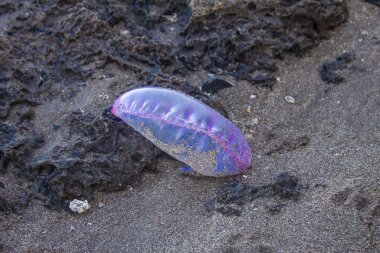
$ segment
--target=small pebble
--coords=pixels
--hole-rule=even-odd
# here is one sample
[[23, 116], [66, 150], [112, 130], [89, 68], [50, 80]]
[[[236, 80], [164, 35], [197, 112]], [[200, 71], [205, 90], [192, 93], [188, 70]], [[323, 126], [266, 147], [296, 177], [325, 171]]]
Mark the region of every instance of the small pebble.
[[255, 99], [257, 96], [253, 94], [251, 95], [250, 96], [251, 99]]
[[175, 14], [171, 15], [164, 15], [162, 16], [168, 20], [168, 21], [173, 22], [177, 22], [178, 19], [177, 14], [176, 12]]
[[294, 104], [292, 103], [295, 103], [295, 99], [291, 96], [286, 96], [285, 98], [286, 102]]
[[246, 111], [248, 112], [246, 113], [251, 113], [251, 106], [248, 106]]
[[123, 36], [128, 36], [130, 33], [130, 31], [128, 30], [122, 30], [121, 33]]
[[87, 200], [81, 201], [83, 200], [79, 200], [75, 199], [74, 200], [70, 202], [69, 207], [71, 211], [78, 213], [83, 213], [90, 209], [91, 207], [88, 202]]
[[102, 202], [101, 201], [98, 205], [99, 208], [101, 208], [105, 206], [106, 205]]

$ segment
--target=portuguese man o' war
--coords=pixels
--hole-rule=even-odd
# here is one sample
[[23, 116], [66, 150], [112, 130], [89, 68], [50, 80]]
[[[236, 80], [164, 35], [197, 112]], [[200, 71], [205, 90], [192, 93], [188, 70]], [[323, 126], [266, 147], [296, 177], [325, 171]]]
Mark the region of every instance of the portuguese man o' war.
[[249, 145], [243, 133], [231, 122], [215, 110], [201, 102], [181, 92], [168, 89], [153, 87], [146, 87], [132, 90], [125, 93], [116, 100], [112, 108], [112, 113], [127, 123], [161, 149], [173, 157], [187, 164], [189, 167], [181, 169], [185, 172], [217, 177], [235, 175], [244, 172], [250, 165], [252, 157]]

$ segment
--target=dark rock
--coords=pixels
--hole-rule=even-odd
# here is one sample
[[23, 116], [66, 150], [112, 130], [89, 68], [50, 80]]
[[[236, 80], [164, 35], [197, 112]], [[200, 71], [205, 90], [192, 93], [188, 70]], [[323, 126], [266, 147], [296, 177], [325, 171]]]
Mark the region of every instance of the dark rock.
[[260, 85], [266, 87], [272, 88], [274, 84], [276, 81], [276, 79], [271, 76], [267, 75], [258, 75], [254, 77], [249, 81], [253, 84], [256, 85]]
[[[161, 151], [123, 122], [117, 121], [101, 116], [85, 115], [80, 112], [73, 112], [63, 117], [61, 121], [57, 122], [56, 135], [59, 135], [62, 141], [56, 146], [38, 152], [38, 156], [31, 157], [44, 143], [42, 138], [33, 132], [27, 137], [22, 137], [16, 128], [23, 123], [12, 125], [0, 124], [1, 133], [0, 138], [0, 171], [4, 173], [11, 171], [35, 182], [34, 195], [45, 200], [47, 205], [54, 208], [59, 208], [69, 200], [80, 197], [91, 198], [96, 190], [109, 192], [123, 189], [128, 184], [133, 183], [143, 169], [155, 170], [157, 156]], [[4, 202], [5, 210], [15, 210], [8, 208], [11, 202]]]
[[[260, 186], [251, 186], [241, 182], [234, 182], [228, 183], [223, 186], [216, 192], [215, 196], [205, 203], [205, 207], [208, 212], [212, 212], [216, 211], [229, 216], [237, 214], [241, 216], [241, 210], [236, 208], [236, 206], [243, 207], [244, 204], [254, 201], [259, 198], [272, 198], [280, 200], [287, 200], [298, 201], [302, 191], [308, 189], [307, 185], [300, 184], [298, 178], [288, 173], [281, 173], [276, 179], [274, 183]], [[285, 205], [286, 204], [274, 204], [267, 207], [272, 214], [280, 212]]]
[[228, 206], [223, 206], [218, 208], [217, 207], [216, 211], [226, 216], [241, 216], [242, 211], [236, 208], [235, 208]]
[[268, 210], [272, 215], [277, 214], [282, 210], [282, 208], [286, 206], [285, 204], [277, 204], [268, 206], [267, 207]]
[[43, 140], [41, 136], [33, 132], [26, 136], [21, 135], [16, 131], [21, 124], [12, 125], [0, 124], [0, 128], [1, 132], [0, 139], [0, 173], [6, 173], [8, 168], [10, 167], [18, 173], [23, 174], [22, 171], [27, 165], [27, 161], [30, 157], [34, 150], [40, 148], [43, 144]]
[[223, 89], [232, 87], [233, 85], [230, 83], [220, 78], [214, 78], [211, 78], [205, 81], [202, 86], [202, 91], [213, 94], [218, 92], [218, 91]]
[[216, 11], [197, 16], [191, 18], [186, 28], [182, 33], [184, 39], [181, 44], [180, 55], [185, 55], [189, 57], [179, 57], [180, 61], [191, 70], [203, 68], [212, 73], [232, 75], [239, 79], [248, 80], [255, 84], [267, 84], [273, 81], [267, 78], [256, 77], [261, 73], [268, 74], [276, 70], [276, 61], [282, 58], [283, 53], [290, 53], [300, 56], [309, 49], [319, 43], [322, 39], [327, 38], [330, 30], [346, 20], [348, 13], [345, 1], [313, 1], [297, 1], [261, 2], [247, 6], [239, 3], [228, 8], [222, 8]]
[[95, 190], [107, 192], [122, 190], [129, 184], [134, 182], [142, 170], [146, 169], [155, 170], [157, 155], [162, 152], [151, 143], [123, 122], [117, 121], [101, 116], [85, 115], [79, 112], [74, 112], [61, 119], [59, 133], [65, 141], [64, 145], [55, 147], [29, 163], [28, 169], [29, 177], [38, 179], [34, 191], [37, 196], [45, 200], [48, 205], [54, 208], [58, 208], [75, 198], [92, 198]]
[[319, 73], [321, 78], [324, 82], [334, 84], [338, 84], [344, 81], [344, 78], [337, 72], [340, 70], [347, 68], [348, 64], [354, 59], [354, 56], [350, 53], [344, 53], [336, 58], [334, 61], [327, 62], [322, 65], [319, 70]]
[[7, 202], [4, 198], [0, 197], [0, 211], [4, 212], [9, 211], [11, 211], [13, 208], [11, 204]]
[[364, 1], [377, 6], [380, 7], [380, 0], [366, 0]]
[[27, 206], [29, 202], [30, 196], [30, 194], [26, 193], [28, 194], [23, 194], [20, 196], [18, 196], [15, 198], [10, 199], [9, 197], [5, 196], [6, 197], [0, 196], [0, 212], [11, 213], [9, 212], [14, 212], [20, 214], [21, 214], [22, 210], [24, 210]]
[[5, 0], [0, 3], [0, 15], [3, 14], [14, 11], [16, 7], [16, 3], [15, 5], [14, 1], [10, 0]]
[[235, 203], [239, 205], [246, 203], [246, 201], [245, 197], [247, 194], [248, 186], [240, 182], [235, 182], [237, 183], [228, 184], [219, 189], [217, 193], [218, 198], [218, 202], [222, 204], [228, 204]]

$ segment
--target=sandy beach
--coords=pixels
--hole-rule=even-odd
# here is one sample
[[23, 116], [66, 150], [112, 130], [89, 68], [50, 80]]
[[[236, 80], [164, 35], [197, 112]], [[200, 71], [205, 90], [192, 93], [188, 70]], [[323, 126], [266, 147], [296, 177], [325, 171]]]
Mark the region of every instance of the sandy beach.
[[[243, 175], [225, 178], [195, 177], [181, 174], [178, 169], [182, 164], [163, 155], [158, 156], [153, 170], [137, 170], [138, 180], [128, 181], [128, 185], [114, 190], [96, 189], [89, 199], [90, 210], [82, 214], [75, 214], [66, 207], [56, 209], [46, 206], [47, 200], [28, 195], [26, 207], [19, 210], [1, 212], [0, 251], [5, 252], [257, 252], [378, 252], [380, 248], [380, 28], [380, 8], [374, 4], [356, 0], [348, 0], [348, 19], [332, 30], [328, 39], [324, 39], [300, 56], [285, 53], [283, 59], [276, 62], [277, 70], [272, 73], [275, 82], [271, 88], [255, 85], [244, 79], [227, 79], [234, 85], [212, 94], [212, 101], [222, 105], [228, 116], [246, 135], [253, 153], [252, 165]], [[95, 59], [87, 68], [96, 70], [85, 80], [86, 84], [66, 99], [54, 99], [33, 107], [34, 115], [30, 120], [34, 130], [43, 136], [46, 144], [42, 149], [52, 150], [66, 135], [50, 130], [54, 122], [61, 122], [69, 111], [80, 110], [84, 115], [92, 113], [100, 114], [103, 108], [109, 107], [118, 95], [138, 79], [135, 73], [110, 60], [100, 69], [95, 69]], [[0, 196], [7, 200], [18, 197], [20, 192], [33, 188], [36, 179], [30, 180], [8, 170], [0, 175]], [[182, 77], [200, 89], [207, 72], [204, 68]], [[340, 82], [321, 80], [323, 66], [336, 75]], [[291, 177], [291, 182], [282, 182], [278, 177], [285, 174]], [[39, 159], [39, 153], [33, 154], [29, 161]], [[70, 134], [73, 142], [82, 137]], [[14, 108], [9, 115], [14, 115], [19, 108]], [[11, 122], [10, 116], [4, 122]]]

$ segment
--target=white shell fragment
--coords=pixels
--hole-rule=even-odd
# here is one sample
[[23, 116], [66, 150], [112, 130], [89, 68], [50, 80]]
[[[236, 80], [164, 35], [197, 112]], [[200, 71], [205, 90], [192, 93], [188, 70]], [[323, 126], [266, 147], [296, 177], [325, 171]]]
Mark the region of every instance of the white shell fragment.
[[292, 103], [295, 103], [295, 99], [291, 96], [290, 97], [289, 95], [285, 97], [286, 102], [294, 104]]
[[91, 207], [88, 202], [87, 200], [81, 201], [83, 200], [79, 200], [75, 199], [71, 201], [69, 205], [70, 210], [77, 213], [83, 213], [90, 209]]

